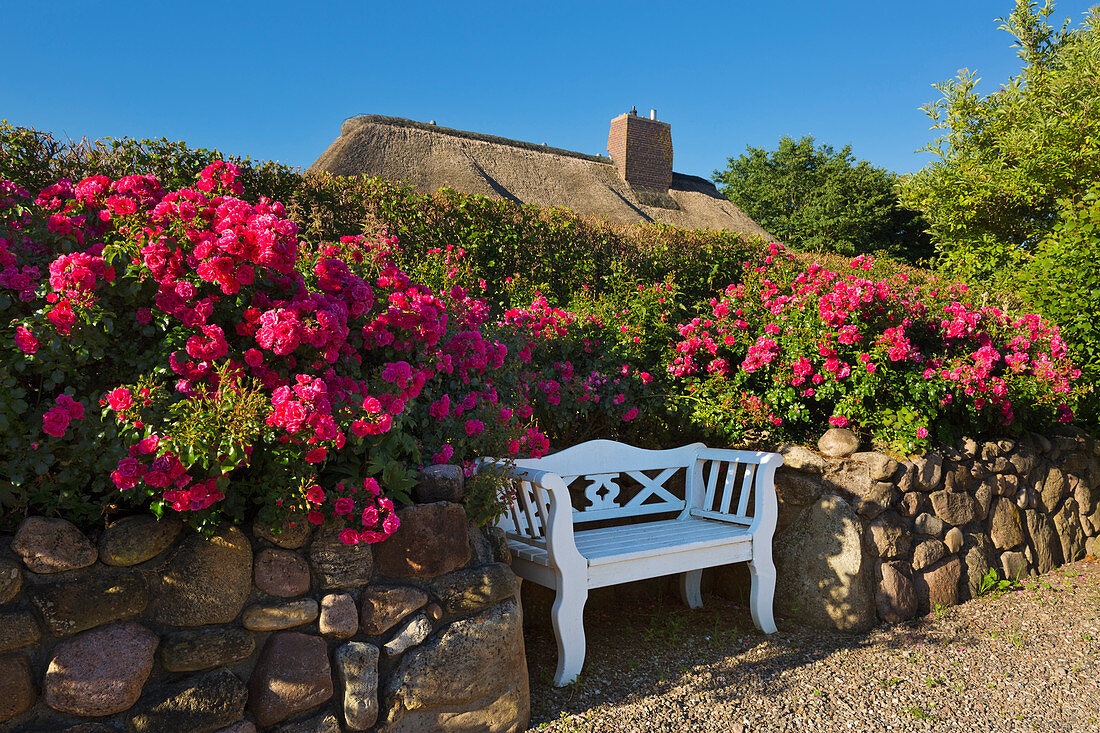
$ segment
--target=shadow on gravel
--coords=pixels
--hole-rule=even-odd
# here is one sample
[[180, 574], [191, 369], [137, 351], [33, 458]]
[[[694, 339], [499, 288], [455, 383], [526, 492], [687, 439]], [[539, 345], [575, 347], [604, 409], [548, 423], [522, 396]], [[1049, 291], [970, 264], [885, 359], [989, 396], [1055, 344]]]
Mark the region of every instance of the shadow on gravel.
[[[712, 594], [704, 595], [704, 608], [693, 610], [684, 607], [670, 585], [662, 580], [618, 586], [610, 593], [594, 592], [585, 613], [587, 652], [584, 668], [577, 682], [564, 688], [554, 688], [551, 682], [558, 655], [549, 617], [550, 592], [531, 584], [524, 584], [525, 641], [531, 684], [532, 714], [530, 728], [604, 705], [614, 705], [632, 697], [664, 696], [676, 688], [684, 672], [709, 673], [710, 679], [693, 686], [712, 703], [737, 700], [742, 690], [751, 687], [764, 694], [781, 693], [788, 685], [779, 673], [807, 665], [842, 650], [855, 650], [871, 644], [867, 634], [850, 635], [813, 629], [784, 619], [777, 619], [779, 631], [768, 637], [753, 626], [747, 603]], [[969, 646], [977, 642], [970, 634], [954, 634], [940, 625], [934, 637], [924, 636], [933, 623], [928, 616], [903, 624], [874, 630], [876, 647], [920, 654], [936, 653], [941, 648]]]

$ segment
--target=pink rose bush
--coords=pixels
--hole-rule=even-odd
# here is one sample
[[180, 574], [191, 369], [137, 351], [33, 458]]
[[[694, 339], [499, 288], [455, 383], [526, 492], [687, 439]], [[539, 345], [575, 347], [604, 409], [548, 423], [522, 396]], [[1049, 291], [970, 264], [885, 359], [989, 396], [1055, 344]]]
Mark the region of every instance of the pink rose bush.
[[[166, 192], [153, 176], [95, 177], [50, 185], [36, 197], [0, 181], [0, 299], [10, 346], [0, 363], [0, 378], [10, 382], [0, 419], [19, 426], [39, 403], [38, 435], [48, 438], [35, 458], [13, 460], [4, 470], [19, 486], [35, 474], [71, 479], [81, 490], [185, 513], [199, 526], [223, 516], [239, 519], [251, 504], [273, 524], [291, 511], [346, 524], [345, 542], [380, 542], [399, 526], [393, 501], [406, 501], [413, 468], [435, 461], [464, 463], [483, 454], [540, 455], [547, 439], [531, 420], [531, 408], [505, 377], [506, 345], [488, 336], [489, 311], [485, 304], [457, 285], [441, 292], [416, 283], [396, 263], [401, 253], [395, 238], [352, 236], [316, 245], [301, 241], [282, 204], [263, 198], [246, 202], [235, 166], [219, 161], [205, 168], [193, 186]], [[95, 447], [66, 443], [72, 421], [84, 421], [84, 403], [103, 408], [86, 432], [97, 433]], [[93, 485], [65, 473], [62, 464], [76, 457]], [[28, 489], [27, 502], [62, 508]]]
[[774, 244], [762, 263], [747, 264], [744, 280], [710, 302], [710, 312], [681, 324], [669, 373], [682, 380], [697, 420], [731, 439], [808, 439], [824, 424], [867, 429], [883, 444], [908, 452], [924, 446], [933, 435], [946, 442], [968, 432], [1028, 426], [1039, 427], [1072, 419], [1080, 372], [1071, 365], [1057, 327], [1032, 314], [1013, 317], [996, 308], [969, 304], [966, 286], [932, 280], [918, 285], [902, 274], [872, 278], [873, 258], [858, 257], [845, 274], [814, 265], [802, 270], [782, 247]]

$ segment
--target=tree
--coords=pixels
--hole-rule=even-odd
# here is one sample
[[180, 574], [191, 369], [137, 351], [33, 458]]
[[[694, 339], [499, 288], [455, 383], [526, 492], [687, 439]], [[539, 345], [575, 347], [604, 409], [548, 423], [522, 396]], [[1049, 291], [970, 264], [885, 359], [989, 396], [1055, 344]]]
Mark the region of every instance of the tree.
[[855, 254], [884, 250], [915, 262], [931, 253], [923, 224], [917, 215], [900, 207], [896, 193], [897, 176], [891, 172], [854, 159], [849, 144], [838, 151], [825, 144], [816, 147], [812, 135], [796, 140], [783, 136], [774, 152], [751, 146], [738, 158], [729, 158], [726, 170], [714, 172], [713, 179], [721, 185], [722, 193], [776, 237], [798, 249]]
[[974, 90], [979, 78], [965, 69], [956, 78], [936, 85], [943, 97], [923, 108], [942, 135], [923, 149], [937, 157], [930, 165], [902, 181], [901, 200], [924, 214], [946, 270], [956, 276], [1005, 284], [1008, 276], [1027, 264], [1027, 254], [1055, 228], [1065, 201], [1077, 204], [1100, 175], [1100, 9], [1094, 8], [1079, 28], [1070, 29], [1068, 21], [1057, 31], [1045, 21], [1054, 8], [1050, 0], [1039, 10], [1031, 0], [1018, 0], [1012, 14], [999, 26], [1015, 38], [1023, 70], [997, 91], [983, 97]]

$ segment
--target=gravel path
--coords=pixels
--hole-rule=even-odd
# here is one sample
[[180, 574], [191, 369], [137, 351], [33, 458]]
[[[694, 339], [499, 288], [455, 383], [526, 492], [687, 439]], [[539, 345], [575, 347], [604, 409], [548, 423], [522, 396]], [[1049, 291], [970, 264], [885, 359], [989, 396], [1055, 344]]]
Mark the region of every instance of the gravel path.
[[904, 624], [878, 627], [860, 637], [824, 632], [781, 620], [778, 633], [768, 637], [755, 630], [745, 605], [706, 595], [703, 610], [689, 611], [670, 595], [648, 603], [623, 601], [585, 616], [589, 650], [583, 673], [576, 684], [559, 690], [549, 685], [557, 654], [548, 624], [528, 627], [526, 637], [532, 684], [532, 730], [561, 732], [574, 731], [736, 731], [1041, 731], [1045, 733], [1100, 731], [1100, 561], [1086, 559], [1024, 582], [1022, 589], [989, 596]]

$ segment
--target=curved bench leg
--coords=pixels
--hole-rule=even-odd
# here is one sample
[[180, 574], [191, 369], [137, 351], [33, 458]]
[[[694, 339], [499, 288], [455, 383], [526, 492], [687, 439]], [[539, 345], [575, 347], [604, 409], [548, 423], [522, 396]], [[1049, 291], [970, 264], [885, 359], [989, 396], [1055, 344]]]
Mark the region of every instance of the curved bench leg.
[[777, 629], [773, 617], [773, 603], [776, 581], [776, 572], [771, 557], [770, 551], [759, 553], [759, 545], [756, 545], [754, 558], [748, 564], [751, 578], [750, 593], [750, 609], [754, 625], [766, 633], [775, 633]]
[[700, 590], [702, 570], [694, 570], [681, 573], [679, 581], [681, 598], [684, 604], [690, 608], [702, 608], [701, 590]]
[[577, 678], [583, 665], [586, 651], [586, 643], [583, 625], [583, 612], [588, 593], [587, 586], [582, 582], [559, 580], [561, 585], [557, 592], [551, 611], [552, 624], [557, 642], [558, 652], [557, 666], [553, 682], [556, 687], [561, 687], [571, 683]]

